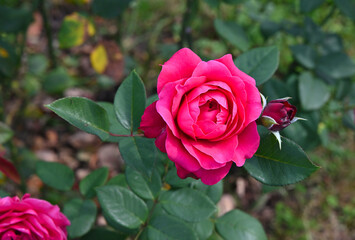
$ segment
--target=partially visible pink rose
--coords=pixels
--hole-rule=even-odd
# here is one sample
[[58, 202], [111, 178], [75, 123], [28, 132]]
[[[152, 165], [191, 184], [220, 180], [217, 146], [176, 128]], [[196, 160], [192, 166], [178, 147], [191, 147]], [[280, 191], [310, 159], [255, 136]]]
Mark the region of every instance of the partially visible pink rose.
[[67, 240], [67, 234], [66, 227], [71, 224], [64, 214], [61, 213], [59, 207], [51, 205], [48, 201], [32, 198], [31, 198], [29, 194], [25, 194], [21, 200], [17, 196], [0, 198], [0, 239], [3, 240]]
[[140, 129], [144, 131], [146, 137], [156, 138], [156, 145], [161, 151], [166, 152], [168, 156], [175, 164], [180, 178], [192, 177], [200, 180], [206, 184], [211, 185], [216, 183], [226, 176], [233, 162], [238, 166], [242, 166], [247, 158], [251, 158], [258, 148], [260, 139], [255, 121], [259, 116], [262, 110], [261, 98], [254, 79], [241, 71], [235, 66], [231, 54], [226, 55], [219, 59], [213, 60], [207, 62], [203, 61], [189, 49], [183, 48], [176, 53], [162, 66], [162, 70], [158, 78], [157, 89], [159, 100], [147, 107], [142, 118]]

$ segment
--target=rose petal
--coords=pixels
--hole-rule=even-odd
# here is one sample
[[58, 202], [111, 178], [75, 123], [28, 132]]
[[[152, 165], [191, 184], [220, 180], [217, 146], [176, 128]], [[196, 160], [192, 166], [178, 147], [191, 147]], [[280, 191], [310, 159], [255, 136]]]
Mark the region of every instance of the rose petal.
[[234, 155], [233, 160], [236, 164], [239, 167], [243, 166], [245, 162], [245, 160], [250, 158], [254, 155], [257, 150], [259, 146], [260, 141], [260, 137], [257, 130], [257, 126], [256, 122], [252, 122], [245, 128], [242, 133], [238, 135], [238, 139], [239, 143]]
[[170, 130], [171, 129], [167, 129], [167, 135], [166, 142], [165, 146], [167, 151], [167, 154], [170, 160], [186, 168], [186, 170], [192, 172], [197, 170], [201, 167], [196, 159], [191, 156], [184, 147], [181, 142], [180, 139], [176, 138]]
[[165, 142], [166, 142], [167, 134], [166, 129], [164, 129], [162, 133], [156, 138], [155, 143], [156, 147], [161, 151], [165, 153], [166, 153]]
[[177, 85], [176, 86], [176, 93], [173, 98], [171, 110], [173, 117], [176, 117], [177, 114], [182, 101], [182, 99], [186, 94], [187, 92], [200, 86], [205, 82], [206, 82], [206, 77], [202, 76], [204, 77], [193, 77], [189, 78], [184, 81], [181, 81], [181, 83]]
[[220, 58], [215, 60], [216, 61], [223, 63], [229, 70], [233, 76], [237, 76], [241, 78], [245, 82], [255, 85], [255, 81], [252, 77], [241, 71], [236, 67], [233, 61], [232, 55], [231, 54], [227, 54]]
[[157, 101], [155, 101], [146, 108], [143, 115], [141, 119], [141, 123], [139, 129], [143, 130], [144, 131], [144, 135], [148, 138], [155, 138], [159, 136], [164, 128], [165, 128], [166, 124], [162, 118], [158, 113], [156, 109], [156, 105]]
[[233, 162], [230, 162], [225, 165], [225, 166], [218, 169], [208, 170], [202, 169], [202, 168], [197, 171], [193, 173], [196, 177], [200, 178], [203, 183], [207, 185], [213, 185], [217, 183], [223, 179], [228, 173], [231, 167], [232, 163]]
[[191, 141], [191, 145], [203, 153], [208, 155], [212, 157], [216, 162], [221, 163], [226, 163], [232, 161], [234, 156], [235, 156], [235, 152], [238, 145], [238, 136], [236, 135], [222, 141], [214, 142], [200, 140], [195, 142]]
[[185, 137], [182, 137], [181, 141], [186, 150], [199, 162], [200, 166], [204, 169], [216, 169], [225, 166], [225, 162], [220, 163], [216, 161], [215, 162], [214, 156], [208, 155], [202, 151], [201, 152], [198, 148], [194, 147], [194, 143], [197, 143], [201, 141], [197, 141], [197, 142]]
[[249, 83], [245, 83], [245, 88], [248, 95], [248, 99], [245, 107], [246, 111], [245, 120], [245, 125], [248, 125], [249, 123], [254, 121], [259, 118], [260, 115], [262, 111], [262, 107], [260, 93], [257, 88]]
[[225, 133], [227, 126], [222, 124], [216, 124], [212, 122], [209, 121], [202, 124], [201, 122], [200, 125], [200, 126], [196, 124], [193, 125], [195, 136], [200, 139], [206, 139], [210, 140], [215, 141], [215, 139], [221, 136]]
[[207, 62], [200, 62], [196, 67], [192, 75], [193, 77], [204, 76], [209, 80], [216, 80], [223, 81], [224, 77], [232, 76], [231, 73], [225, 65], [219, 62], [214, 60], [211, 60]]
[[158, 95], [165, 85], [170, 82], [174, 82], [181, 79], [191, 77], [192, 74], [197, 65], [202, 61], [194, 52], [187, 48], [183, 48], [174, 54], [162, 67], [162, 69], [158, 77], [157, 88]]
[[171, 111], [174, 95], [176, 95], [176, 91], [175, 87], [176, 83], [167, 83], [162, 90], [159, 95], [159, 99], [156, 104], [156, 109], [167, 125], [168, 127], [176, 137], [179, 137], [180, 135], [179, 131], [176, 125], [175, 126], [175, 121]]
[[177, 175], [182, 179], [186, 179], [184, 178], [190, 177], [196, 179], [198, 179], [198, 177], [196, 177], [193, 173], [188, 171], [179, 165], [180, 164], [175, 163], [175, 164], [177, 171]]

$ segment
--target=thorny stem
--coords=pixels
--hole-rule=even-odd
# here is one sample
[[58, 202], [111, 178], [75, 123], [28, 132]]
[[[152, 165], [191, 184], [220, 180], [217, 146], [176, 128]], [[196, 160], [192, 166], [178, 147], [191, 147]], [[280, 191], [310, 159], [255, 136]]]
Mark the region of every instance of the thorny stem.
[[48, 52], [51, 64], [51, 67], [55, 68], [57, 65], [55, 55], [54, 53], [53, 42], [52, 34], [48, 19], [47, 14], [45, 9], [45, 5], [44, 0], [39, 0], [39, 10], [42, 16], [44, 26], [47, 39], [47, 44]]

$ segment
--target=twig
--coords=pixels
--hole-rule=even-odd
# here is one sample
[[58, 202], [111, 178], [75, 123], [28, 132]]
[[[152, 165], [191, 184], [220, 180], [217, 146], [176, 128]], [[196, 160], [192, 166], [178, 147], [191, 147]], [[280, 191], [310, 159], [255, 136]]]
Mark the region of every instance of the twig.
[[42, 16], [44, 26], [47, 39], [47, 43], [48, 53], [50, 60], [52, 69], [53, 67], [54, 69], [57, 65], [57, 64], [54, 52], [53, 43], [52, 32], [49, 23], [47, 15], [45, 8], [45, 5], [44, 0], [39, 0], [39, 5], [38, 7], [40, 12]]

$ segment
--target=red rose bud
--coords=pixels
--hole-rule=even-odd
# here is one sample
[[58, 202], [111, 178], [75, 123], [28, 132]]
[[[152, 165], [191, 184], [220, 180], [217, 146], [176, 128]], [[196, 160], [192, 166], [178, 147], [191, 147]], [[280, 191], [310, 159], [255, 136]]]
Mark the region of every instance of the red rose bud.
[[297, 112], [297, 108], [289, 103], [288, 100], [290, 98], [284, 98], [282, 99], [278, 99], [270, 101], [263, 110], [261, 118], [261, 124], [269, 129], [269, 130], [274, 131], [279, 131], [290, 125], [292, 123], [299, 119], [300, 118], [295, 118], [296, 112]]

